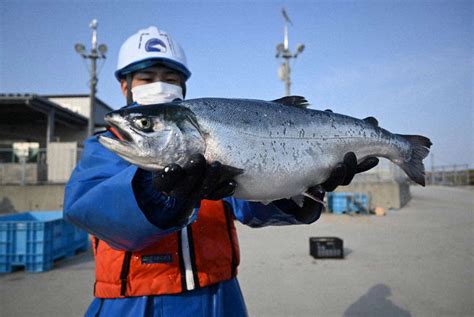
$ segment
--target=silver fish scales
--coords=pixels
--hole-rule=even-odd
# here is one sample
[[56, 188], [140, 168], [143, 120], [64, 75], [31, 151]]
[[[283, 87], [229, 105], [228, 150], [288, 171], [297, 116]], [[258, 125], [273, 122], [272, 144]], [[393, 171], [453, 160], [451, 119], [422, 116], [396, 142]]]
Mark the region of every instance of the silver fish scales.
[[235, 178], [238, 184], [234, 197], [254, 201], [267, 201], [301, 195], [310, 187], [324, 182], [336, 164], [342, 161], [344, 154], [350, 151], [355, 153], [359, 161], [374, 156], [387, 158], [402, 168], [415, 182], [424, 185], [424, 167], [422, 161], [428, 154], [431, 141], [423, 136], [393, 134], [379, 127], [377, 121], [370, 117], [363, 120], [327, 111], [320, 111], [305, 108], [306, 100], [301, 97], [293, 96], [270, 101], [243, 99], [204, 98], [166, 104], [132, 107], [107, 114], [106, 119], [123, 137], [123, 141], [100, 136], [100, 143], [132, 163], [149, 170], [158, 170], [170, 163], [183, 164], [193, 154], [202, 152], [208, 161], [218, 161], [243, 172]]

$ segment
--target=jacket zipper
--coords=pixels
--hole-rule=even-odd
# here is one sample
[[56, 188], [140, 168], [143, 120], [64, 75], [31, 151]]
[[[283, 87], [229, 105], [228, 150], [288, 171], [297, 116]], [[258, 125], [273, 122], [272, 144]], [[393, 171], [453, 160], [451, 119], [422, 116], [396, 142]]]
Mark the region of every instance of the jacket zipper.
[[94, 237], [95, 243], [95, 253], [97, 254], [98, 249], [99, 245], [99, 241], [101, 241], [96, 237]]
[[121, 272], [120, 276], [121, 286], [121, 290], [120, 295], [122, 296], [126, 296], [127, 284], [128, 275], [130, 270], [130, 265], [132, 254], [132, 252], [126, 250], [125, 254]]

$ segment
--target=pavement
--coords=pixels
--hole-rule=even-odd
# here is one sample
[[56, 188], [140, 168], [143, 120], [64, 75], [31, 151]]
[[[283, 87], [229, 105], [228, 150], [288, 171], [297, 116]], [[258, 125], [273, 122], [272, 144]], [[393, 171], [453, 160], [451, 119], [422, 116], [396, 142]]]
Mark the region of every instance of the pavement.
[[[241, 253], [241, 264], [239, 268], [239, 278], [250, 316], [474, 316], [474, 191], [472, 187], [465, 188], [433, 187], [411, 187], [412, 200], [401, 210], [389, 210], [385, 216], [365, 215], [336, 215], [324, 213], [319, 221], [309, 226], [274, 227], [254, 229], [238, 224]], [[7, 274], [0, 274], [0, 316], [82, 316], [92, 299], [92, 289], [94, 278], [94, 264], [91, 252], [87, 251], [74, 257], [56, 261], [53, 270], [42, 273], [29, 273], [22, 270]], [[314, 259], [309, 254], [309, 237], [335, 236], [344, 239], [345, 259]]]

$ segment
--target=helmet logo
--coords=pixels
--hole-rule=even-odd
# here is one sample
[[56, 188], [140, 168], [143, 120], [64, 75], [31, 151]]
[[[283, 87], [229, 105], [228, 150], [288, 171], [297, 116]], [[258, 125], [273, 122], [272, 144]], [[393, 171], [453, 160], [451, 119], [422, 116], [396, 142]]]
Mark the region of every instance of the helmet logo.
[[155, 38], [152, 38], [147, 41], [145, 45], [145, 50], [148, 52], [166, 52], [167, 50], [165, 43], [159, 39]]

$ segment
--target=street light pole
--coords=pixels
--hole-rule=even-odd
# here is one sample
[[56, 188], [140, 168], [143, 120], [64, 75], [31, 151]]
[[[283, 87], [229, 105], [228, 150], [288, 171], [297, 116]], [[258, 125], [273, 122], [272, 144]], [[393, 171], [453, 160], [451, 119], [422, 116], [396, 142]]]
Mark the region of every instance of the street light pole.
[[90, 57], [92, 66], [91, 69], [90, 93], [90, 113], [88, 125], [88, 134], [89, 136], [93, 135], [95, 126], [95, 122], [94, 109], [96, 89], [98, 80], [96, 74], [96, 66], [98, 57], [97, 50], [97, 20], [94, 19], [90, 24], [92, 31], [92, 47]]
[[90, 103], [88, 127], [88, 135], [90, 136], [94, 134], [95, 123], [94, 110], [96, 89], [98, 81], [97, 74], [97, 60], [106, 58], [105, 54], [107, 51], [107, 46], [104, 44], [100, 44], [97, 48], [97, 31], [98, 21], [95, 19], [93, 19], [89, 26], [92, 30], [92, 47], [90, 53], [86, 53], [84, 45], [79, 43], [75, 45], [76, 52], [80, 54], [84, 59], [91, 59], [90, 84]]
[[285, 20], [284, 35], [284, 42], [277, 45], [276, 50], [277, 49], [276, 58], [282, 57], [285, 61], [280, 65], [279, 72], [279, 76], [281, 80], [285, 82], [285, 92], [288, 97], [291, 93], [291, 79], [290, 58], [296, 58], [301, 53], [302, 53], [305, 47], [304, 44], [298, 44], [296, 53], [293, 55], [289, 49], [288, 25], [292, 23], [287, 14], [286, 10], [283, 7], [282, 13]]

